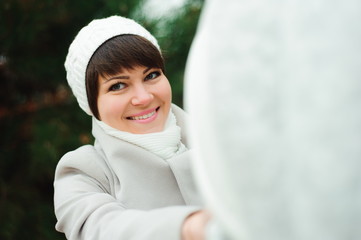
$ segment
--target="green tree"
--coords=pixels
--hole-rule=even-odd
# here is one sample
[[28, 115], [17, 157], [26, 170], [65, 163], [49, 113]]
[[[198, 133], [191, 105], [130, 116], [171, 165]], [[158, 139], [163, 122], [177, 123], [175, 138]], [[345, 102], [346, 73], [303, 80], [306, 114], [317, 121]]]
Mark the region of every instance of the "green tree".
[[84, 144], [92, 143], [91, 128], [91, 119], [80, 110], [66, 83], [65, 72], [63, 65], [69, 44], [81, 27], [94, 19], [116, 14], [131, 17], [145, 25], [157, 37], [166, 57], [167, 76], [173, 88], [174, 102], [182, 106], [183, 73], [188, 52], [197, 24], [198, 18], [203, 1], [189, 1], [181, 11], [160, 19], [150, 19], [138, 9], [143, 4], [143, 0], [93, 0], [2, 0], [0, 4], [0, 128], [2, 135], [0, 139], [0, 240], [25, 239], [64, 239], [63, 235], [53, 230], [56, 221], [53, 211], [53, 188], [52, 184], [56, 165], [63, 154]]

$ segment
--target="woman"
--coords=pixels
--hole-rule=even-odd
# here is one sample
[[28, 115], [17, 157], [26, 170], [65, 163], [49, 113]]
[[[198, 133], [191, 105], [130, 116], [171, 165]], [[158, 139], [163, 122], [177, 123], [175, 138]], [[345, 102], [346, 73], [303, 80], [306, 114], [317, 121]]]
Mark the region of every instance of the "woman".
[[92, 132], [95, 138], [95, 145], [86, 145], [64, 155], [57, 166], [54, 184], [55, 192], [54, 197], [57, 222], [56, 229], [64, 233], [68, 239], [179, 239], [202, 238], [208, 214], [201, 210], [201, 203], [190, 172], [190, 155], [184, 129], [185, 114], [181, 109], [171, 103], [171, 89], [164, 72], [164, 65], [160, 50], [156, 40], [147, 30], [132, 20], [117, 16], [93, 21], [79, 32], [70, 47], [65, 64], [68, 82], [81, 108], [94, 118]]

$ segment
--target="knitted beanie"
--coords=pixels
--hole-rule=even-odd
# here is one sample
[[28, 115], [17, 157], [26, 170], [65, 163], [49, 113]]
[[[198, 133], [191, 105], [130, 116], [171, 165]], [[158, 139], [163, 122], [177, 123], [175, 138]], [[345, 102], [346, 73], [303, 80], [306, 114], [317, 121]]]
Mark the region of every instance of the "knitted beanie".
[[148, 40], [160, 50], [157, 40], [143, 27], [133, 20], [118, 16], [112, 16], [107, 18], [94, 20], [88, 24], [88, 25], [81, 29], [71, 44], [69, 48], [65, 63], [65, 67], [67, 74], [67, 81], [81, 108], [89, 115], [93, 115], [90, 109], [87, 98], [85, 80], [87, 67], [90, 60], [95, 51], [106, 41], [116, 36], [124, 34], [132, 34], [141, 36]]

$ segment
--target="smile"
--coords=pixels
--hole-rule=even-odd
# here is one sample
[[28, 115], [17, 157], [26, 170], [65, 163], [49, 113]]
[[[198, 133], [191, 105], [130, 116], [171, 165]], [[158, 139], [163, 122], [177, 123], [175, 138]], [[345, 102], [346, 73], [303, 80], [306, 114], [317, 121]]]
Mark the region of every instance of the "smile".
[[135, 116], [127, 117], [127, 119], [132, 120], [144, 120], [150, 118], [155, 115], [159, 108], [158, 106], [157, 108], [153, 110], [153, 111], [143, 115], [139, 116]]
[[141, 120], [149, 118], [155, 114], [156, 113], [155, 109], [154, 111], [148, 114], [142, 116], [132, 117], [128, 117], [132, 120]]

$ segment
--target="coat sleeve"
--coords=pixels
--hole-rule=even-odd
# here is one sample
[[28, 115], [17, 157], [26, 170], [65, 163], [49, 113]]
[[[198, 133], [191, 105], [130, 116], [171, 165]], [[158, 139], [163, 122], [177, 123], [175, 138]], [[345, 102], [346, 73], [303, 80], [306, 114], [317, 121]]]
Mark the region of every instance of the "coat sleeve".
[[64, 232], [68, 240], [77, 240], [84, 239], [88, 240], [103, 239], [173, 239], [177, 240], [181, 238], [181, 226], [185, 218], [190, 214], [198, 210], [196, 207], [184, 206], [173, 206], [146, 211], [133, 209], [128, 209], [120, 202], [109, 193], [109, 187], [107, 177], [99, 163], [95, 161], [94, 156], [89, 150], [90, 146], [88, 148], [84, 147], [65, 155], [60, 161], [56, 169], [54, 185], [54, 197], [55, 213], [58, 221], [56, 225], [57, 231]]

